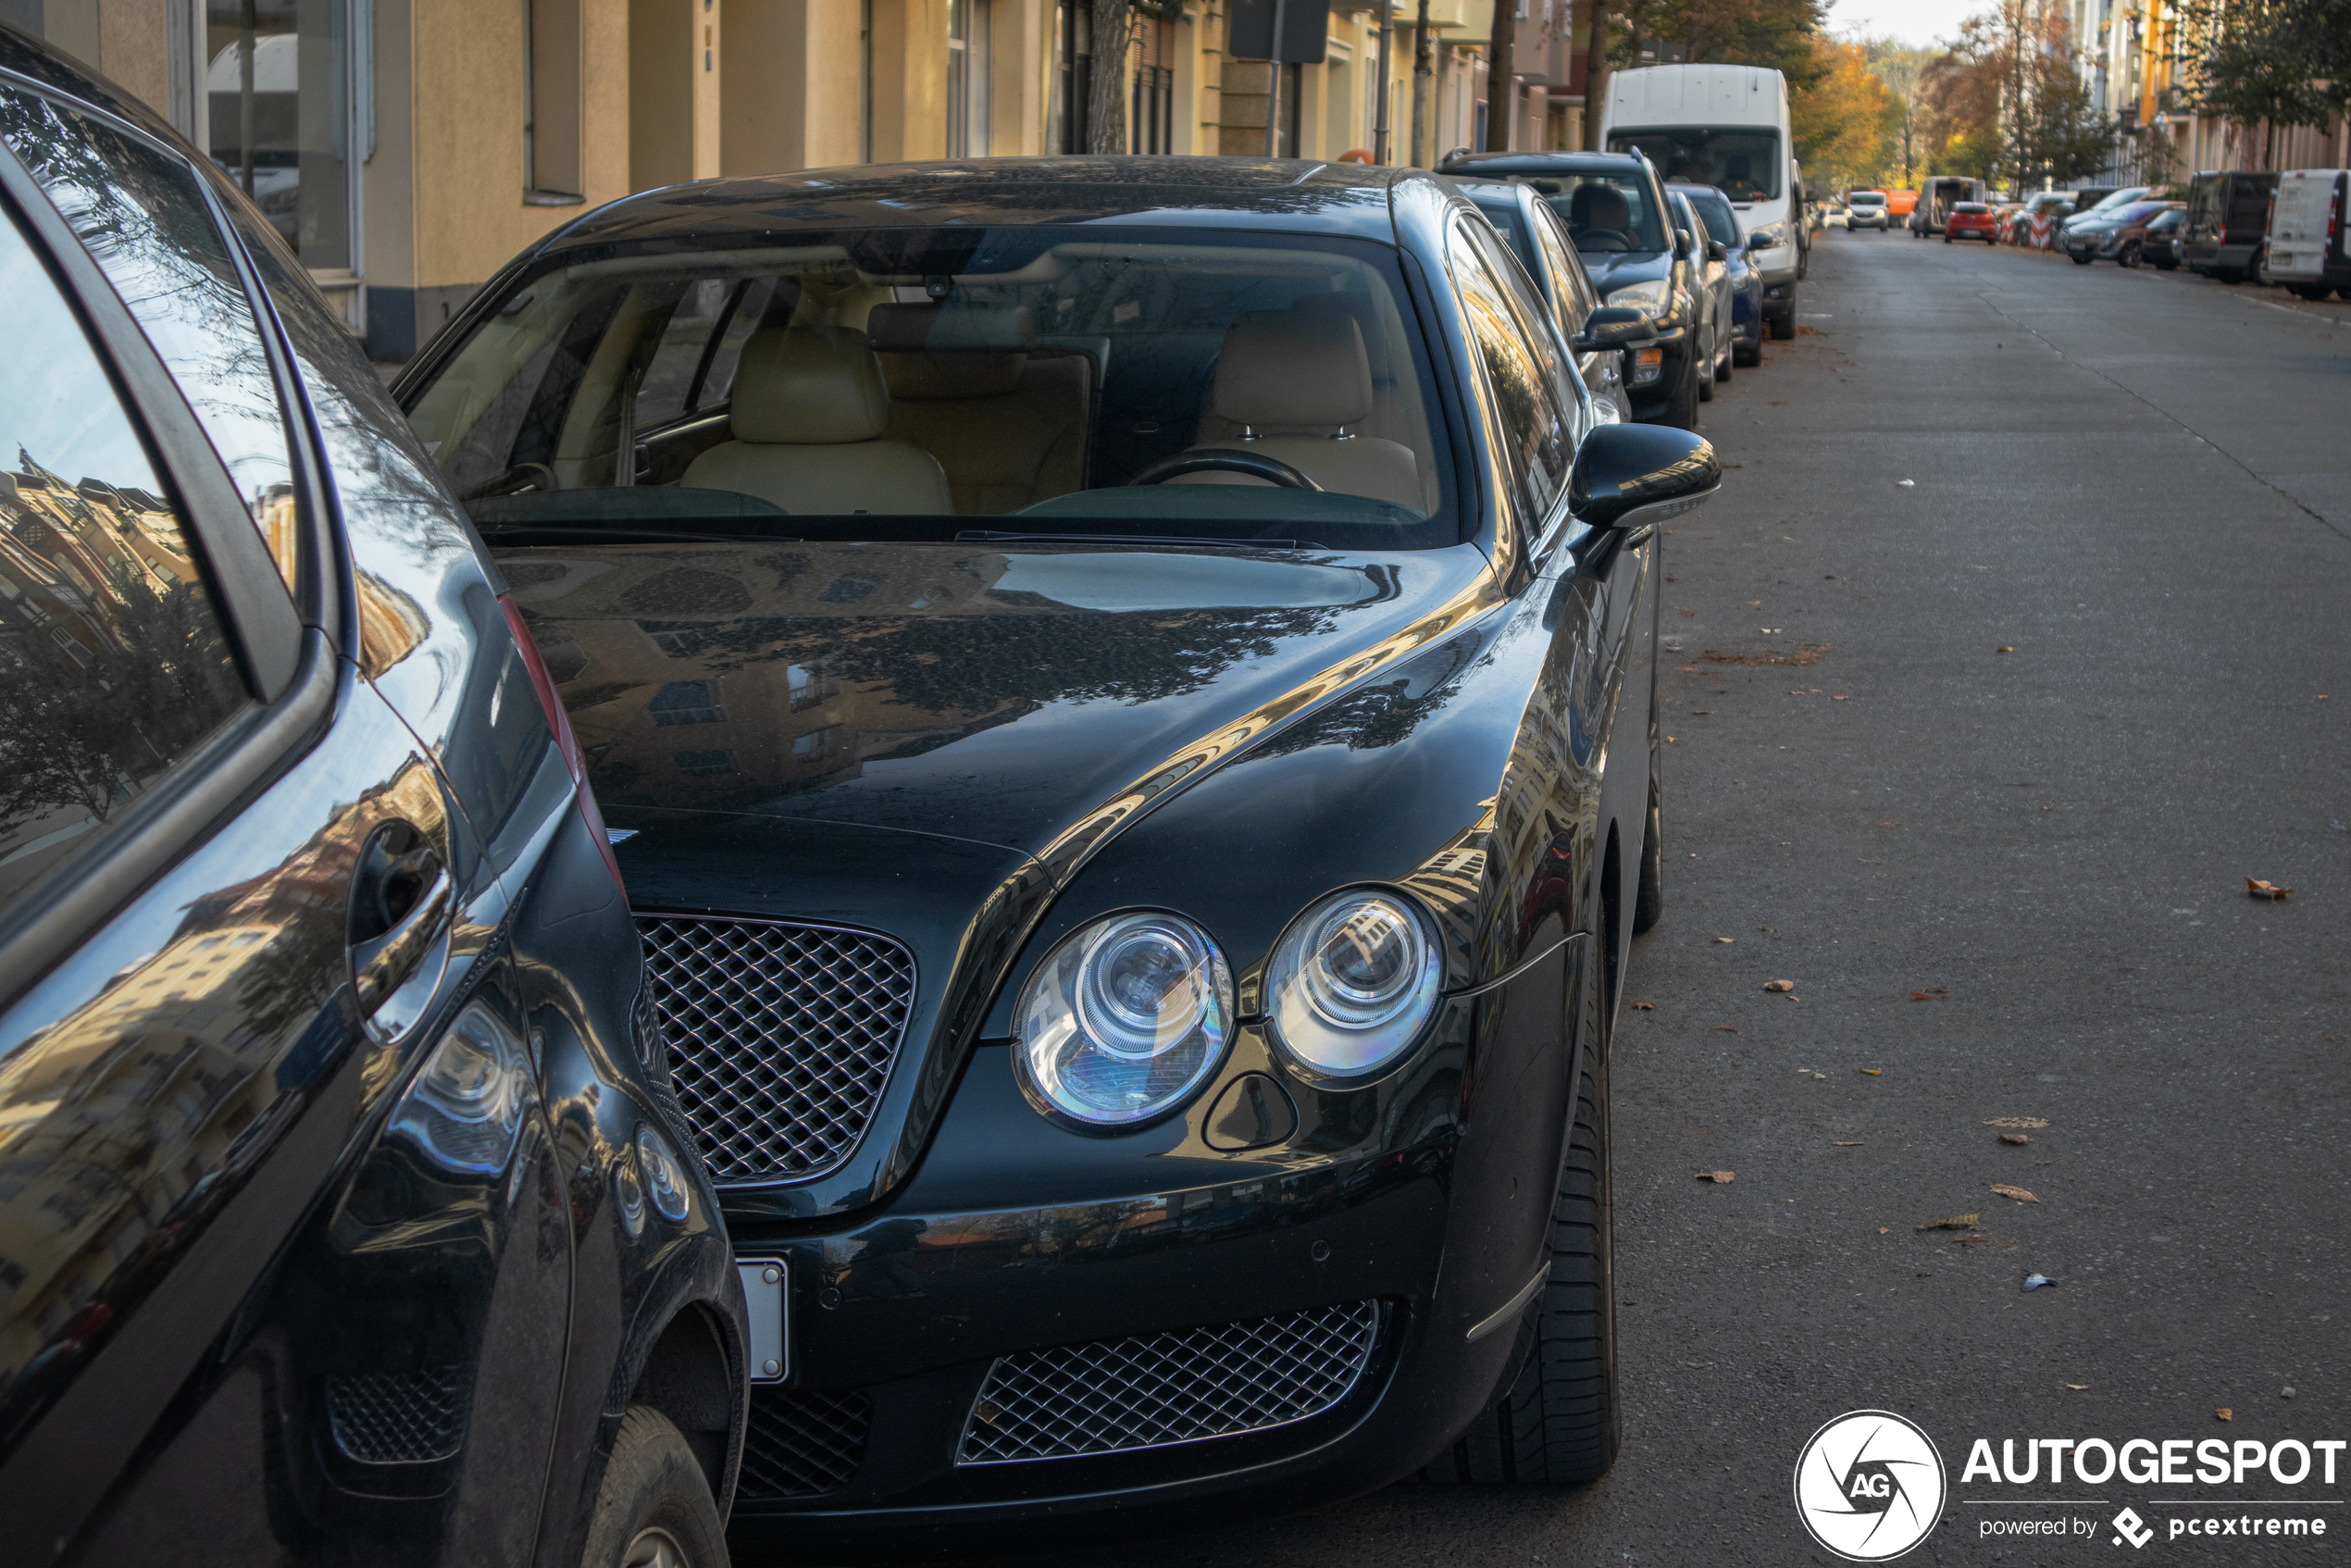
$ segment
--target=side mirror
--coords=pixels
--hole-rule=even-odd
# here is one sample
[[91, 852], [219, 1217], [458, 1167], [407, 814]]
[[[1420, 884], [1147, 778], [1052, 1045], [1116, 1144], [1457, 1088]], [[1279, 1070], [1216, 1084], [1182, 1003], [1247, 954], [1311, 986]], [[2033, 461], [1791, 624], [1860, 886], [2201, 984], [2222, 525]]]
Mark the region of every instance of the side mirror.
[[1674, 255], [1677, 259], [1687, 259], [1695, 253], [1695, 238], [1687, 229], [1676, 229], [1674, 232]]
[[1605, 351], [1623, 347], [1653, 335], [1648, 317], [1640, 311], [1633, 308], [1603, 306], [1593, 310], [1586, 318], [1582, 331], [1571, 340], [1570, 347], [1578, 353]]
[[1724, 243], [1718, 241], [1710, 241], [1708, 247], [1708, 255], [1710, 260], [1718, 262], [1727, 261], [1728, 251]]
[[1568, 476], [1570, 513], [1599, 533], [1630, 529], [1689, 511], [1711, 496], [1720, 485], [1722, 467], [1710, 443], [1694, 433], [1658, 425], [1619, 424], [1598, 426], [1586, 438]]

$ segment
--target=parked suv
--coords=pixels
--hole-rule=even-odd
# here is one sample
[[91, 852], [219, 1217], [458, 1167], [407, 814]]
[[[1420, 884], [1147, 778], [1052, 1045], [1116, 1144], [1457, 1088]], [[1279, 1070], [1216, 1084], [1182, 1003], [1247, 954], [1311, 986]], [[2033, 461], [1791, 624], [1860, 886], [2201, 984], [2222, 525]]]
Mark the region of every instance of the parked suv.
[[2338, 290], [2351, 299], [2351, 237], [2345, 237], [2345, 218], [2351, 214], [2351, 170], [2320, 168], [2285, 171], [2279, 180], [2270, 218], [2267, 245], [2270, 277], [2301, 298], [2317, 301]]
[[566, 718], [511, 596], [367, 363], [257, 209], [157, 119], [11, 30], [0, 29], [0, 292], [6, 299], [12, 368], [0, 394], [0, 1509], [14, 1561], [576, 1563], [719, 1562], [745, 1400], [745, 1301], [707, 1180], [666, 1089], [626, 897]]
[[2088, 215], [2065, 228], [2064, 249], [2075, 265], [2086, 266], [2098, 259], [2114, 260], [2126, 268], [2138, 268], [2145, 256], [2150, 225], [2163, 214], [2176, 209], [2176, 204], [2160, 201], [2137, 201]]

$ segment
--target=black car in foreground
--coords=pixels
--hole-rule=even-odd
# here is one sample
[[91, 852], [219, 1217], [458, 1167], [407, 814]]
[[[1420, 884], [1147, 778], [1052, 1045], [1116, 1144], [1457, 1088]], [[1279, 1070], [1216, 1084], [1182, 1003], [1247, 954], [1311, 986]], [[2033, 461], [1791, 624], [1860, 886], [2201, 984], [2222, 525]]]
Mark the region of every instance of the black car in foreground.
[[1448, 175], [1526, 181], [1561, 216], [1594, 285], [1608, 306], [1638, 309], [1651, 325], [1662, 357], [1660, 374], [1628, 388], [1636, 418], [1693, 429], [1702, 392], [1710, 390], [1715, 368], [1712, 346], [1701, 340], [1709, 307], [1702, 280], [1707, 263], [1701, 239], [1675, 224], [1663, 184], [1648, 158], [1637, 153], [1462, 153], [1443, 159], [1439, 168]]
[[0, 716], [0, 1553], [13, 1562], [462, 1563], [719, 1563], [744, 1401], [744, 1300], [709, 1184], [666, 1090], [637, 934], [560, 705], [492, 566], [367, 363], [262, 217], [210, 165], [141, 109], [9, 31], [0, 29], [0, 271], [13, 364], [1, 391]]
[[1611, 1331], [1607, 1040], [1633, 939], [1662, 899], [1655, 663], [1660, 527], [1719, 483], [1712, 449], [1688, 433], [1604, 422], [1543, 322], [1544, 296], [1452, 182], [1423, 172], [1270, 160], [1138, 157], [954, 162], [722, 180], [639, 195], [589, 216], [515, 261], [396, 389], [491, 545], [573, 716], [648, 940], [676, 1078], [744, 1257], [774, 1259], [789, 1283], [786, 1375], [755, 1390], [731, 1537], [739, 1555], [1008, 1549], [1055, 1529], [1165, 1527], [1326, 1502], [1420, 1470], [1456, 1482], [1584, 1483], [1609, 1468], [1619, 1432]]

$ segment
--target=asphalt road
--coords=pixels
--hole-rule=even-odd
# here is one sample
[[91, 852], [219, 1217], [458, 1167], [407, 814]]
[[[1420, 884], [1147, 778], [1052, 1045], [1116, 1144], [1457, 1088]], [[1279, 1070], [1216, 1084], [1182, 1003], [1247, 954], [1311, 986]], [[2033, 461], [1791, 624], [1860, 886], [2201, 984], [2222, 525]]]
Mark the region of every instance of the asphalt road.
[[[2345, 1296], [2351, 801], [2351, 304], [2305, 307], [2269, 292], [2018, 252], [1832, 231], [1816, 249], [1798, 332], [1704, 407], [1705, 427], [1732, 469], [1721, 497], [1666, 541], [1668, 916], [1635, 957], [1615, 1051], [1616, 1224], [1624, 1453], [1607, 1481], [1579, 1494], [1397, 1487], [1309, 1516], [1037, 1561], [1138, 1568], [1375, 1568], [1389, 1564], [1772, 1564], [1835, 1562], [1800, 1530], [1790, 1475], [1808, 1436], [1842, 1412], [1884, 1407], [1921, 1423], [1949, 1466], [1952, 1502], [1910, 1562], [2135, 1561], [2107, 1524], [2127, 1503], [2158, 1529], [2146, 1558], [2228, 1563], [2351, 1560], [2351, 1506], [2256, 1507], [2253, 1500], [2351, 1499], [2351, 1453], [2332, 1485], [2128, 1486], [1961, 1484], [1974, 1438], [2351, 1438], [2351, 1300]], [[2169, 1537], [2170, 1521], [2221, 1512], [2329, 1518], [2326, 1539]], [[2067, 1516], [2096, 1522], [2095, 1536], [1986, 1538], [1984, 1520]], [[2247, 876], [2295, 889], [2279, 905], [2247, 898]], [[1989, 1120], [2046, 1119], [2009, 1147]], [[1920, 1231], [1922, 1223], [1972, 1212], [1975, 1232]], [[2079, 1507], [1978, 1506], [1990, 1496], [2074, 1501]]]

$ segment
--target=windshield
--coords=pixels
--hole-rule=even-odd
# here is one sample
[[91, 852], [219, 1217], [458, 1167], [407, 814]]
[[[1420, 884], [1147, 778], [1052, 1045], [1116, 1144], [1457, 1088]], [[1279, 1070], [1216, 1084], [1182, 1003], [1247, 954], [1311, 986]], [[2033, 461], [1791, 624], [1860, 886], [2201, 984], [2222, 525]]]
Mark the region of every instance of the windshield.
[[1547, 179], [1537, 185], [1545, 199], [1566, 224], [1579, 252], [1586, 254], [1654, 253], [1667, 249], [1649, 182], [1634, 175], [1565, 174], [1555, 180]]
[[810, 232], [790, 244], [693, 251], [670, 237], [658, 249], [557, 258], [516, 284], [408, 402], [411, 419], [483, 532], [500, 543], [566, 542], [594, 533], [945, 541], [978, 531], [1231, 539], [1349, 549], [1431, 548], [1461, 539], [1427, 358], [1392, 250], [1359, 242], [1314, 237], [976, 226]]
[[1741, 233], [1729, 202], [1717, 193], [1710, 191], [1690, 191], [1684, 193], [1711, 239], [1735, 246], [1742, 243]]
[[1869, 192], [1865, 193], [1854, 193], [1849, 198], [1850, 204], [1855, 206], [1864, 206], [1884, 205], [1887, 198], [1883, 193]]
[[2108, 213], [2116, 208], [2142, 199], [2147, 194], [2148, 188], [2142, 187], [2121, 190], [2111, 193], [2099, 201], [2090, 210], [2095, 213]]
[[2109, 215], [2119, 223], [2126, 224], [2143, 222], [2156, 215], [2167, 210], [2167, 204], [2159, 202], [2137, 202], [2123, 207]]
[[1769, 128], [1650, 128], [1610, 132], [1610, 152], [1645, 152], [1665, 179], [1717, 187], [1735, 203], [1777, 198], [1783, 193], [1778, 134]]

